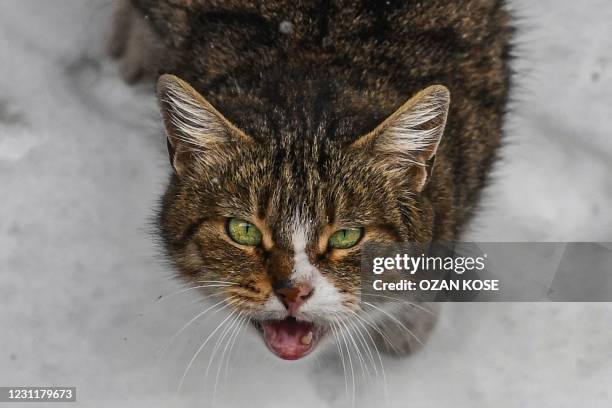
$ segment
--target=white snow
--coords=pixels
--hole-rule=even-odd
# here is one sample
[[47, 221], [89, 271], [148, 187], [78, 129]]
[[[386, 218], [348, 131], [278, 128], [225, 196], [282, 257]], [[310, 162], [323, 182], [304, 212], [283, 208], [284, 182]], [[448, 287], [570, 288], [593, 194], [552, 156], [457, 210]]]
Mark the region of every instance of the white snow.
[[[224, 316], [223, 312], [194, 324], [181, 333], [158, 362], [156, 353], [178, 329], [205, 306], [196, 293], [186, 292], [157, 301], [159, 295], [180, 291], [181, 285], [170, 278], [172, 270], [158, 257], [149, 222], [170, 170], [151, 86], [127, 87], [119, 78], [116, 65], [104, 55], [104, 41], [109, 29], [110, 5], [109, 0], [3, 0], [0, 9], [0, 176], [0, 385], [77, 385], [78, 407], [210, 406], [218, 364], [213, 363], [206, 383], [204, 377], [212, 347], [205, 348], [188, 374], [185, 386], [176, 400], [174, 394], [189, 359], [206, 336]], [[512, 2], [521, 16], [517, 83], [502, 162], [467, 238], [492, 241], [531, 240], [612, 240], [612, 130], [612, 4], [607, 0], [520, 1]], [[390, 406], [395, 407], [608, 407], [612, 405], [612, 304], [446, 304], [436, 333], [423, 351], [404, 361], [385, 360]], [[217, 407], [347, 406], [344, 380], [333, 353], [326, 357], [330, 364], [284, 363], [269, 354], [257, 337], [246, 335], [239, 341], [227, 375], [222, 371], [214, 400]], [[357, 406], [380, 406], [382, 392], [358, 379]]]

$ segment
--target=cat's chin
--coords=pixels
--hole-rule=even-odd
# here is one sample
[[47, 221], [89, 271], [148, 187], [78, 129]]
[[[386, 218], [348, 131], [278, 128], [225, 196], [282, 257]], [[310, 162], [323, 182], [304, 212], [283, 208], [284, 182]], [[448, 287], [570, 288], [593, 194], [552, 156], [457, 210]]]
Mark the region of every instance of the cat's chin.
[[310, 354], [317, 346], [326, 331], [322, 327], [311, 322], [298, 320], [293, 317], [286, 317], [285, 319], [279, 320], [263, 320], [254, 322], [255, 326], [261, 331], [264, 342], [270, 351], [282, 359], [289, 360], [298, 360]]

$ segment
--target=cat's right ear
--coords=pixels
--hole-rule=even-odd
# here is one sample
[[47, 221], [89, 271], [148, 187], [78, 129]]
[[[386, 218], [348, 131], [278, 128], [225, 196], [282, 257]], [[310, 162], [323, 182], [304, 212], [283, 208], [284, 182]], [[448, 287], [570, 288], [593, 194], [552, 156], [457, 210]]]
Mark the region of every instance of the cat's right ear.
[[192, 87], [188, 83], [173, 75], [165, 74], [160, 77], [157, 83], [157, 94], [166, 131], [169, 156], [172, 166], [177, 174], [181, 176], [191, 172], [197, 172], [217, 167], [225, 160], [230, 160], [231, 153], [242, 144], [254, 142], [253, 140], [229, 121]]
[[356, 140], [350, 147], [355, 151], [365, 152], [368, 157], [373, 157], [378, 169], [403, 184], [408, 183], [418, 192], [422, 191], [432, 173], [435, 158], [445, 127], [450, 104], [450, 91], [442, 85], [432, 85], [415, 95], [372, 131]]

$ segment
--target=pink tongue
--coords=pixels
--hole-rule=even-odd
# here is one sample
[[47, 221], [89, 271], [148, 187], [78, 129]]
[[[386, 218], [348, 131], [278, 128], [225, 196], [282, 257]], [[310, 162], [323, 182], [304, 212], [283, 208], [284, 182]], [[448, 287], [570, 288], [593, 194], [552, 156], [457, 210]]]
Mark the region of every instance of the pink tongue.
[[[265, 343], [270, 350], [282, 359], [291, 360], [295, 360], [303, 357], [311, 351], [316, 341], [315, 337], [316, 333], [313, 324], [306, 322], [298, 321], [291, 317], [280, 320], [271, 320], [262, 322]], [[307, 338], [310, 336], [312, 341], [305, 345], [303, 339]]]

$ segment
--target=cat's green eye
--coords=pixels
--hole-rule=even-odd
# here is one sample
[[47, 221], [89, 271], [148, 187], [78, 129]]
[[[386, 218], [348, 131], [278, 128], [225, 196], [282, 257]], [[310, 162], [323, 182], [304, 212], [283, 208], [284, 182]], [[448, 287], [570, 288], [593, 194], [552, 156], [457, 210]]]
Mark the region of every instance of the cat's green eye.
[[329, 239], [328, 244], [330, 248], [339, 249], [347, 249], [352, 247], [356, 245], [359, 241], [363, 235], [363, 228], [359, 227], [353, 227], [339, 230], [333, 233]]
[[230, 238], [239, 244], [249, 246], [256, 246], [260, 244], [262, 239], [262, 235], [259, 229], [253, 224], [245, 220], [237, 218], [230, 218], [227, 224], [227, 231]]

